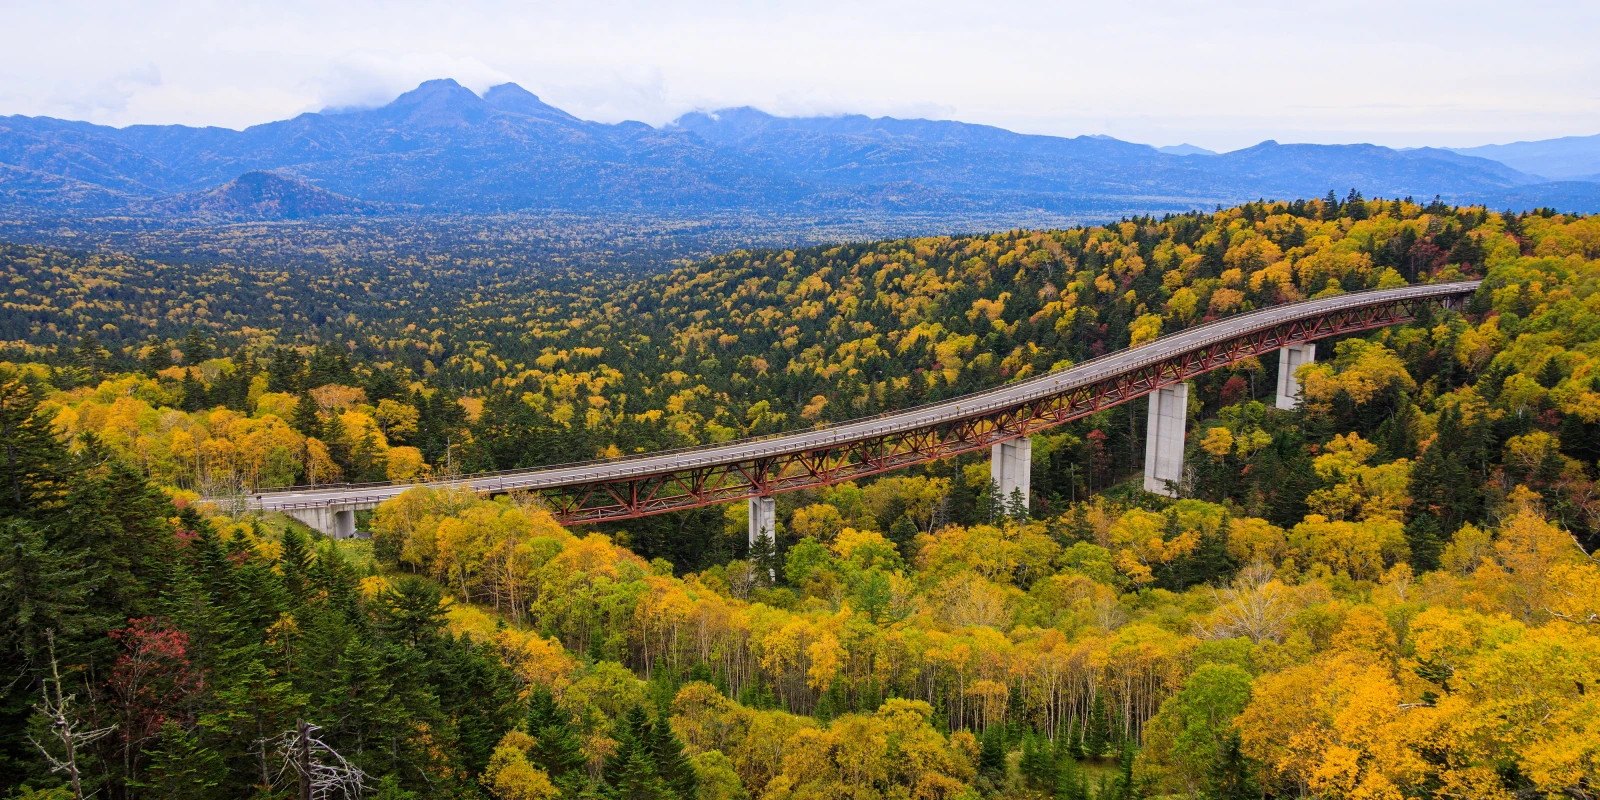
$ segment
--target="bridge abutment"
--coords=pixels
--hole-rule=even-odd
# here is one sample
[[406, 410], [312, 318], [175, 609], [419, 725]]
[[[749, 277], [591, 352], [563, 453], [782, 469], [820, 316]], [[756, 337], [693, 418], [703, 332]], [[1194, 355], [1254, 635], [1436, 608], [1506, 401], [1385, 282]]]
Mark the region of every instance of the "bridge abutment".
[[337, 539], [353, 538], [357, 536], [355, 513], [362, 504], [349, 504], [347, 505], [327, 505], [304, 508], [290, 509], [284, 511], [287, 515], [320, 532], [327, 536]]
[[1316, 343], [1304, 343], [1282, 347], [1279, 351], [1279, 360], [1276, 402], [1276, 408], [1293, 411], [1300, 399], [1300, 384], [1295, 374], [1299, 367], [1315, 360]]
[[994, 444], [991, 451], [991, 477], [998, 488], [1003, 502], [1010, 503], [1015, 493], [1020, 491], [1021, 497], [1025, 504], [1030, 502], [1031, 454], [1032, 444], [1030, 436]]
[[1187, 417], [1188, 384], [1178, 383], [1156, 390], [1148, 395], [1149, 403], [1144, 482], [1145, 491], [1177, 497], [1176, 485], [1182, 480]]

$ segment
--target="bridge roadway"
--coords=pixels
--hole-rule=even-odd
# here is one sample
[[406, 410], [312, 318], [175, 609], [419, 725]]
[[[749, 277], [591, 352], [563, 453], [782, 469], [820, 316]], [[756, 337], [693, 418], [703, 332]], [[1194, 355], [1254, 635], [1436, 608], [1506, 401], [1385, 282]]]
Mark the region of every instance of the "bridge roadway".
[[[569, 493], [588, 487], [609, 487], [612, 508], [628, 507], [621, 512], [589, 512], [582, 501], [553, 511], [568, 523], [637, 516], [823, 484], [979, 449], [1123, 402], [1198, 373], [1291, 344], [1409, 321], [1419, 306], [1431, 304], [1459, 308], [1479, 286], [1479, 280], [1366, 291], [1270, 307], [1183, 330], [1064, 369], [946, 401], [809, 430], [602, 461], [467, 476], [425, 484], [434, 487], [455, 487], [492, 495], [520, 491]], [[824, 471], [809, 480], [787, 481], [773, 474], [721, 493], [704, 488], [689, 501], [651, 505], [638, 494], [640, 485], [660, 486], [669, 476], [750, 473], [743, 465], [789, 463], [810, 453], [837, 454], [865, 442], [884, 442], [889, 437], [970, 424], [975, 420], [990, 420], [986, 434], [965, 447], [957, 446], [835, 475]], [[297, 512], [334, 508], [370, 508], [417, 485], [406, 483], [328, 485], [264, 491], [245, 498], [248, 506], [259, 510]], [[1009, 411], [1092, 387], [1108, 386], [1126, 376], [1144, 374], [1148, 379], [1115, 396], [1042, 421], [1036, 418], [1010, 431], [999, 421]], [[1167, 373], [1167, 367], [1194, 353], [1202, 353], [1205, 363]], [[1214, 353], [1254, 336], [1257, 344], [1224, 359]], [[631, 499], [618, 494], [618, 487], [633, 486]], [[693, 489], [680, 477], [679, 486]]]

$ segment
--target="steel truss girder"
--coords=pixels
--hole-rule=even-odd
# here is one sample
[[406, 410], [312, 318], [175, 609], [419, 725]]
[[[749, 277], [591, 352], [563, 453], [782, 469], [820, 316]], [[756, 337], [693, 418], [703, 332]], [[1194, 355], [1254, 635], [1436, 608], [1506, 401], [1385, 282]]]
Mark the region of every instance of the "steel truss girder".
[[1336, 311], [1282, 323], [1177, 354], [1089, 384], [1065, 388], [1061, 393], [926, 426], [793, 453], [550, 489], [540, 492], [552, 514], [565, 525], [628, 519], [842, 482], [976, 451], [1078, 419], [1141, 397], [1155, 390], [1289, 345], [1413, 321], [1424, 304], [1459, 310], [1466, 301], [1461, 296], [1399, 300], [1371, 306]]

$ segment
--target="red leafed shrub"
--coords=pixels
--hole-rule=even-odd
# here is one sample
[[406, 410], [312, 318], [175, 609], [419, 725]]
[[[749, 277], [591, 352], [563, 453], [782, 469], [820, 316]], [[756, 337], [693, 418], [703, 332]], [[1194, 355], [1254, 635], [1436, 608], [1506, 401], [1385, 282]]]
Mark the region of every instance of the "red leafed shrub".
[[110, 633], [125, 649], [114, 664], [107, 686], [119, 714], [119, 733], [128, 749], [137, 750], [143, 743], [159, 737], [162, 725], [169, 720], [177, 721], [186, 715], [186, 699], [203, 689], [203, 675], [193, 667], [189, 654], [189, 636], [160, 619], [148, 617], [130, 620], [127, 627]]

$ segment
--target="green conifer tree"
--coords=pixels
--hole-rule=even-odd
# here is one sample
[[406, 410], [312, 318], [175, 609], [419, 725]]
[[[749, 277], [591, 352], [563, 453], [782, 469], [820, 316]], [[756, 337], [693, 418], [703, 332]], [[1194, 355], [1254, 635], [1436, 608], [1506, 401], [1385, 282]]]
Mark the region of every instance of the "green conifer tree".
[[94, 332], [87, 332], [83, 336], [74, 350], [74, 360], [79, 367], [85, 370], [91, 383], [97, 383], [105, 369], [109, 359], [109, 354], [99, 342]]
[[1119, 755], [1117, 776], [1113, 784], [1112, 800], [1142, 800], [1143, 794], [1136, 782], [1133, 773], [1136, 751], [1131, 741], [1124, 743]]
[[300, 392], [306, 390], [302, 376], [304, 365], [303, 360], [296, 350], [286, 347], [276, 347], [273, 351], [267, 370], [267, 390], [271, 392]]
[[316, 403], [309, 392], [301, 391], [292, 413], [290, 424], [295, 430], [303, 435], [320, 437], [322, 433], [322, 424]]
[[1069, 758], [1063, 758], [1058, 761], [1056, 779], [1054, 787], [1054, 797], [1058, 800], [1090, 800], [1090, 792], [1086, 774], [1080, 767], [1076, 760]]
[[226, 765], [217, 753], [200, 745], [196, 737], [175, 722], [169, 721], [162, 726], [159, 741], [149, 752], [150, 764], [142, 778], [133, 784], [135, 788], [145, 790], [146, 796], [174, 800], [207, 800], [217, 796], [217, 789], [227, 778]]
[[197, 328], [191, 328], [180, 345], [180, 349], [184, 355], [185, 365], [196, 365], [210, 358], [213, 352], [213, 348], [205, 335]]
[[1086, 726], [1083, 744], [1083, 751], [1086, 757], [1097, 759], [1107, 754], [1111, 741], [1109, 722], [1103, 694], [1096, 692]]
[[527, 728], [536, 741], [529, 756], [536, 765], [544, 769], [565, 797], [576, 797], [582, 790], [587, 777], [584, 771], [587, 761], [569, 716], [558, 707], [548, 687], [536, 686], [529, 700]]
[[692, 764], [684, 753], [684, 746], [672, 729], [667, 709], [664, 705], [659, 709], [651, 731], [650, 748], [660, 779], [680, 800], [696, 800], [698, 793], [698, 780]]
[[1202, 795], [1207, 800], [1255, 800], [1263, 795], [1256, 780], [1257, 766], [1242, 751], [1241, 740], [1237, 730], [1230, 730], [1216, 759], [1210, 766], [1206, 775]]
[[164, 339], [153, 339], [146, 352], [144, 369], [147, 376], [154, 377], [162, 370], [169, 368], [174, 364], [171, 355], [171, 343]]
[[1015, 488], [1007, 499], [1006, 504], [1006, 516], [1014, 520], [1024, 522], [1030, 519], [1031, 513], [1027, 496], [1023, 494], [1021, 488]]
[[1007, 771], [1006, 758], [1006, 749], [1004, 739], [1004, 730], [1002, 726], [994, 725], [985, 730], [981, 738], [978, 771], [979, 777], [987, 781], [992, 790], [998, 790], [1004, 783]]
[[661, 779], [650, 746], [652, 727], [648, 716], [642, 706], [634, 705], [614, 726], [615, 751], [606, 760], [602, 769], [603, 794], [611, 800], [666, 800], [671, 797], [671, 791]]
[[1031, 732], [1024, 735], [1022, 742], [1022, 752], [1019, 764], [1019, 773], [1028, 787], [1035, 790], [1048, 793], [1053, 789], [1056, 781], [1056, 770], [1053, 755], [1047, 741], [1042, 741]]

